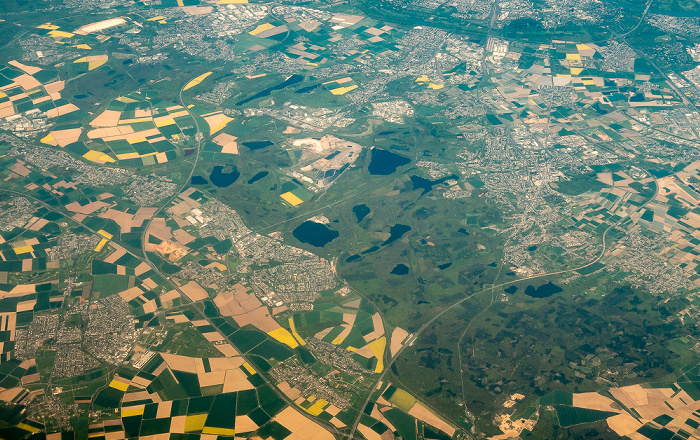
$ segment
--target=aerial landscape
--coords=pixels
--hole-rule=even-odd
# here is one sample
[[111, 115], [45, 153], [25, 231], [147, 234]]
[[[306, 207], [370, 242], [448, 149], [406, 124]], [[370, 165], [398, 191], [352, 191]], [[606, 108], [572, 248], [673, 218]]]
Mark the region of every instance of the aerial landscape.
[[700, 0], [3, 0], [0, 4], [0, 439], [64, 440], [85, 439], [419, 440], [700, 439]]

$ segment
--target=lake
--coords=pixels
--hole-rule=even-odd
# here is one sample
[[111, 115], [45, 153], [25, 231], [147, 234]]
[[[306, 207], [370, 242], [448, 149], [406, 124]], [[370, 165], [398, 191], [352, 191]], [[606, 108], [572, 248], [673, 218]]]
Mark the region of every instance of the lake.
[[224, 172], [224, 166], [214, 166], [213, 170], [209, 177], [210, 180], [215, 186], [223, 188], [223, 187], [227, 187], [235, 182], [239, 178], [240, 174], [235, 167], [230, 167], [232, 171], [228, 172]]
[[410, 159], [390, 151], [377, 148], [373, 148], [371, 151], [371, 159], [368, 170], [371, 175], [389, 175], [395, 172], [398, 167], [406, 165], [410, 163]]
[[390, 228], [390, 237], [381, 245], [384, 246], [390, 244], [399, 239], [406, 233], [411, 230], [411, 227], [407, 225], [397, 224]]
[[398, 275], [405, 275], [409, 273], [409, 267], [404, 264], [398, 264], [392, 269], [391, 274]]
[[556, 285], [551, 282], [546, 283], [536, 288], [532, 285], [528, 285], [524, 292], [527, 295], [534, 298], [544, 298], [549, 297], [555, 294], [563, 291], [563, 289]]
[[270, 146], [274, 143], [270, 141], [251, 141], [249, 142], [243, 142], [242, 145], [248, 148], [252, 151], [265, 148]]
[[254, 183], [259, 180], [267, 176], [270, 173], [267, 171], [261, 171], [255, 175], [250, 179], [249, 179], [247, 183], [250, 184]]
[[191, 178], [191, 185], [204, 185], [208, 183], [206, 179], [202, 176], [197, 175], [193, 175]]
[[311, 92], [313, 91], [321, 85], [319, 84], [315, 84], [317, 85], [313, 85], [301, 88], [295, 91], [294, 93], [298, 94], [302, 94]]
[[309, 244], [316, 247], [323, 247], [335, 239], [340, 236], [338, 232], [329, 228], [324, 224], [319, 223], [312, 221], [305, 221], [293, 230], [292, 234], [300, 242]]
[[416, 175], [410, 177], [413, 186], [413, 190], [422, 189], [421, 197], [431, 190], [436, 185], [441, 184], [448, 180], [457, 180], [460, 178], [456, 175], [452, 175], [436, 180], [432, 181]]
[[371, 211], [369, 207], [364, 204], [360, 204], [362, 205], [357, 205], [352, 208], [353, 212], [355, 214], [358, 223], [362, 221]]
[[270, 95], [271, 91], [280, 90], [292, 85], [296, 84], [302, 81], [305, 78], [301, 75], [294, 74], [289, 77], [283, 82], [277, 85], [265, 89], [250, 97], [240, 101], [234, 104], [238, 106], [243, 105], [249, 102], [262, 97]]

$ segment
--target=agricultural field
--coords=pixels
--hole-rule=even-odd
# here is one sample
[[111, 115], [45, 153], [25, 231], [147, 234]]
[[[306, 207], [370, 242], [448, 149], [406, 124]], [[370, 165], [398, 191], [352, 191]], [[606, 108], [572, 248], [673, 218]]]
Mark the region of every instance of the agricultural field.
[[244, 0], [164, 0], [157, 2], [57, 0], [50, 2], [6, 2], [0, 12], [0, 437], [9, 439], [236, 438], [287, 440], [432, 440], [610, 438], [644, 440], [700, 438], [700, 308], [700, 38], [697, 5], [684, 0], [579, 2], [483, 1], [260, 2]]

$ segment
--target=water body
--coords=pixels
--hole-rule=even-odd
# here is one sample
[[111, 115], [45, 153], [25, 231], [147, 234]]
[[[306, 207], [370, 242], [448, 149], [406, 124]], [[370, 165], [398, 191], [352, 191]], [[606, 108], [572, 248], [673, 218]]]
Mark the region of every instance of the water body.
[[270, 146], [274, 143], [270, 141], [251, 141], [249, 142], [243, 142], [242, 145], [248, 148], [252, 151], [265, 148]]
[[392, 243], [405, 235], [409, 231], [411, 230], [411, 227], [407, 225], [397, 224], [390, 228], [390, 237], [380, 246], [385, 246]]
[[292, 231], [293, 236], [302, 243], [306, 243], [316, 247], [323, 247], [335, 239], [339, 236], [338, 232], [329, 228], [324, 224], [319, 223], [312, 221], [305, 221]]
[[210, 181], [216, 186], [221, 188], [230, 186], [232, 184], [239, 178], [240, 174], [235, 167], [230, 167], [232, 168], [230, 172], [224, 172], [224, 166], [215, 166], [212, 172], [209, 177]]
[[399, 264], [394, 267], [390, 273], [396, 275], [405, 275], [409, 273], [409, 267], [404, 264]]
[[370, 253], [375, 252], [380, 249], [379, 246], [372, 246], [372, 247], [365, 250], [361, 252], [362, 255]]
[[395, 172], [398, 167], [406, 165], [411, 161], [410, 159], [387, 150], [383, 150], [378, 148], [373, 148], [371, 151], [371, 159], [368, 170], [371, 175], [389, 175]]
[[534, 298], [546, 298], [563, 291], [562, 288], [550, 282], [540, 286], [536, 288], [532, 285], [528, 285], [524, 292], [527, 295]]
[[296, 94], [300, 94], [309, 93], [313, 91], [321, 85], [319, 84], [315, 84], [317, 85], [313, 85], [305, 87], [299, 89], [294, 92]]
[[353, 212], [355, 215], [357, 219], [357, 223], [361, 222], [371, 211], [369, 207], [364, 204], [360, 204], [362, 205], [357, 205], [352, 208]]
[[421, 197], [431, 190], [436, 185], [441, 184], [448, 180], [457, 180], [460, 178], [454, 174], [437, 180], [432, 181], [416, 175], [410, 177], [411, 181], [413, 184], [413, 190], [422, 189]]
[[509, 294], [511, 294], [515, 293], [518, 289], [518, 287], [516, 286], [512, 285], [504, 289], [505, 292]]
[[294, 74], [289, 77], [283, 82], [277, 85], [265, 89], [250, 97], [240, 101], [234, 104], [238, 106], [243, 105], [256, 99], [270, 95], [272, 91], [284, 89], [285, 88], [298, 83], [302, 81], [305, 78], [301, 75]]
[[346, 259], [346, 262], [350, 262], [355, 261], [361, 258], [361, 256], [359, 255], [352, 255]]
[[206, 179], [202, 176], [197, 175], [193, 175], [191, 178], [191, 185], [204, 185], [208, 183]]
[[250, 179], [249, 179], [247, 183], [250, 184], [254, 183], [259, 180], [267, 176], [270, 173], [267, 171], [262, 171], [258, 173]]
[[448, 268], [453, 264], [451, 263], [447, 263], [436, 266], [441, 270], [444, 270]]

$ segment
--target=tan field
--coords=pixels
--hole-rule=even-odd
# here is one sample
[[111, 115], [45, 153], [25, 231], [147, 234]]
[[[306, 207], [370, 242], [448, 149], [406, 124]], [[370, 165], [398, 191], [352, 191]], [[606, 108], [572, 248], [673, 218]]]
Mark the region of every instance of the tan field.
[[72, 129], [53, 131], [49, 134], [53, 139], [53, 144], [61, 147], [65, 147], [67, 145], [78, 141], [82, 131], [80, 128], [76, 128]]
[[128, 134], [134, 133], [133, 128], [129, 125], [124, 125], [117, 127], [111, 127], [99, 128], [88, 131], [87, 135], [89, 139], [103, 139], [110, 140], [115, 139], [120, 136], [124, 136]]
[[193, 236], [183, 229], [178, 229], [172, 232], [175, 239], [179, 243], [183, 245], [186, 245], [191, 242], [195, 240], [195, 237]]
[[215, 346], [217, 350], [219, 350], [224, 356], [228, 357], [237, 356], [241, 354], [231, 345], [227, 343], [223, 344], [220, 344]]
[[355, 300], [353, 300], [343, 304], [343, 307], [347, 308], [351, 308], [358, 309], [360, 305], [361, 301], [361, 299], [359, 298]]
[[197, 374], [197, 360], [201, 365], [201, 359], [197, 358], [171, 354], [165, 353], [161, 353], [161, 356], [167, 365], [171, 370], [174, 370]]
[[126, 254], [126, 250], [122, 248], [122, 247], [112, 242], [108, 243], [114, 250], [114, 252], [107, 257], [104, 261], [108, 263], [114, 263], [120, 258], [124, 255]]
[[329, 327], [315, 334], [314, 337], [318, 339], [323, 339], [333, 328], [334, 327]]
[[151, 269], [149, 265], [147, 263], [143, 262], [142, 261], [135, 269], [135, 276], [139, 276], [147, 272]]
[[633, 385], [625, 387], [610, 390], [610, 393], [625, 406], [630, 407], [640, 406], [649, 404], [646, 390], [641, 387], [641, 385]]
[[155, 300], [151, 300], [146, 303], [145, 302], [142, 306], [144, 313], [150, 313], [155, 312], [158, 308], [157, 304], [156, 304]]
[[605, 411], [621, 412], [620, 409], [613, 407], [614, 401], [595, 392], [591, 392], [589, 393], [581, 393], [573, 395], [573, 406], [576, 407]]
[[171, 228], [167, 226], [164, 218], [156, 217], [150, 224], [148, 230], [148, 234], [152, 235], [156, 237], [161, 240], [168, 240], [172, 238]]
[[185, 428], [186, 416], [182, 415], [184, 416], [176, 416], [171, 418], [170, 434], [171, 433], [180, 433], [180, 434], [184, 433]]
[[[7, 312], [0, 314], [0, 330], [5, 331], [10, 331], [10, 340], [15, 340], [16, 320], [16, 312]], [[31, 360], [35, 364], [35, 360]], [[35, 302], [37, 300], [32, 300]]]
[[[35, 300], [26, 300], [28, 301], [23, 301], [18, 303], [16, 307], [16, 312], [23, 312], [33, 310], [34, 306], [35, 306], [37, 301]], [[30, 265], [31, 264], [31, 260], [24, 260], [26, 261], [30, 261]]]
[[213, 139], [214, 142], [222, 147], [222, 153], [233, 154], [238, 154], [238, 145], [236, 141], [237, 137], [225, 133], [221, 133]]
[[31, 271], [32, 269], [32, 259], [26, 259], [22, 260], [22, 271]]
[[362, 424], [358, 424], [357, 428], [364, 437], [368, 440], [382, 440], [382, 439], [381, 435], [376, 432], [369, 427], [366, 426]]
[[233, 317], [237, 324], [242, 327], [248, 324], [250, 324], [262, 331], [267, 333], [280, 328], [280, 326], [269, 313], [267, 307], [262, 306], [252, 311]]
[[117, 125], [119, 120], [121, 116], [121, 112], [114, 110], [105, 110], [105, 111], [92, 120], [89, 124], [93, 127], [113, 127]]
[[222, 385], [225, 379], [226, 373], [225, 371], [219, 371], [215, 372], [211, 372], [207, 373], [202, 372], [198, 372], [197, 375], [199, 381], [200, 387], [203, 387], [217, 385]]
[[235, 429], [237, 433], [242, 433], [254, 431], [258, 428], [258, 425], [250, 419], [250, 417], [246, 415], [241, 416], [236, 416], [235, 423]]
[[39, 218], [33, 217], [24, 227], [31, 230], [38, 231], [48, 223], [48, 220], [41, 218]]
[[368, 345], [366, 345], [362, 347], [353, 352], [357, 354], [366, 358], [370, 358], [374, 356], [374, 354], [371, 349]]
[[119, 293], [117, 294], [126, 302], [128, 302], [140, 296], [143, 292], [143, 290], [138, 287], [135, 286]]
[[23, 388], [19, 387], [14, 387], [16, 388], [11, 388], [0, 391], [0, 401], [2, 401], [8, 403], [10, 402], [16, 397], [23, 391]]
[[357, 315], [355, 314], [344, 313], [343, 318], [344, 324], [342, 324], [343, 329], [339, 335], [334, 339], [333, 343], [339, 344], [349, 335], [352, 330]]
[[291, 440], [333, 440], [334, 436], [324, 428], [301, 415], [293, 407], [287, 407], [273, 419], [292, 432], [286, 439]]
[[14, 82], [19, 85], [25, 90], [30, 90], [37, 87], [41, 87], [41, 83], [32, 76], [27, 74], [23, 74], [13, 79]]
[[[180, 293], [175, 290], [172, 290], [165, 293], [160, 296], [160, 300], [164, 308], [172, 306], [172, 301], [180, 297]], [[187, 318], [182, 314], [176, 316], [180, 316], [184, 319], [175, 319], [175, 322], [187, 322]]]
[[42, 70], [42, 69], [38, 67], [28, 66], [21, 63], [15, 60], [13, 60], [8, 62], [8, 64], [20, 69], [21, 70], [30, 75], [35, 75], [33, 74], [37, 73]]
[[130, 232], [132, 228], [141, 226], [145, 220], [150, 219], [155, 214], [156, 208], [141, 207], [134, 215], [113, 209], [108, 209], [106, 212], [99, 214], [99, 217], [114, 220], [120, 227], [122, 233]]
[[115, 431], [113, 432], [105, 433], [105, 440], [119, 440], [125, 438], [125, 434], [124, 431]]
[[83, 206], [82, 206], [77, 202], [73, 202], [66, 205], [65, 206], [66, 209], [72, 212], [88, 215], [92, 214], [92, 213], [109, 205], [110, 204], [100, 201], [95, 201]]
[[180, 287], [180, 288], [190, 300], [194, 302], [209, 298], [207, 291], [194, 281], [190, 281], [189, 283]]
[[148, 278], [143, 281], [143, 286], [144, 286], [148, 289], [156, 289], [158, 286], [158, 284], [150, 278]]
[[165, 401], [160, 403], [159, 403], [157, 411], [156, 418], [166, 418], [170, 417], [170, 414], [172, 406], [172, 401]]
[[71, 103], [69, 103], [47, 111], [46, 114], [49, 118], [52, 118], [60, 116], [71, 113], [80, 109], [77, 106]]
[[12, 288], [9, 292], [0, 290], [0, 299], [21, 296], [31, 293], [36, 293], [35, 284], [28, 284], [24, 285], [18, 285]]
[[137, 392], [129, 393], [125, 394], [122, 400], [125, 403], [138, 401], [148, 399], [150, 394], [146, 391], [139, 391]]
[[214, 303], [219, 309], [223, 316], [229, 316], [233, 317], [237, 324], [242, 327], [248, 324], [252, 325], [266, 333], [281, 327], [271, 316], [266, 306], [264, 306], [254, 294], [246, 292], [246, 288], [238, 283], [229, 291], [220, 292], [214, 299]]
[[202, 333], [202, 337], [203, 335], [207, 341], [212, 342], [222, 341], [225, 339], [224, 338], [220, 333], [216, 332], [205, 332], [207, 333]]
[[204, 120], [206, 121], [208, 125], [210, 130], [210, 134], [214, 134], [224, 128], [232, 119], [222, 113], [213, 114], [208, 116], [204, 116]]
[[454, 435], [455, 428], [448, 424], [438, 417], [425, 407], [419, 402], [413, 406], [408, 414], [430, 425], [435, 427], [448, 434], [450, 437]]
[[301, 397], [301, 391], [295, 387], [291, 387], [286, 381], [279, 384], [278, 383], [278, 388], [291, 400], [293, 401]]
[[375, 333], [375, 338], [378, 338], [384, 335], [385, 332], [381, 316], [377, 311], [372, 317], [373, 324]]
[[241, 369], [237, 368], [235, 369], [227, 370], [225, 373], [225, 377], [223, 383], [223, 393], [253, 389], [254, 387], [248, 380], [246, 375]]
[[29, 175], [31, 171], [25, 166], [23, 162], [19, 161], [16, 161], [18, 162], [14, 164], [12, 168], [12, 171], [24, 177], [28, 176]]
[[627, 436], [632, 433], [633, 433], [643, 425], [630, 415], [625, 413], [608, 418], [607, 423], [610, 428], [622, 437]]

